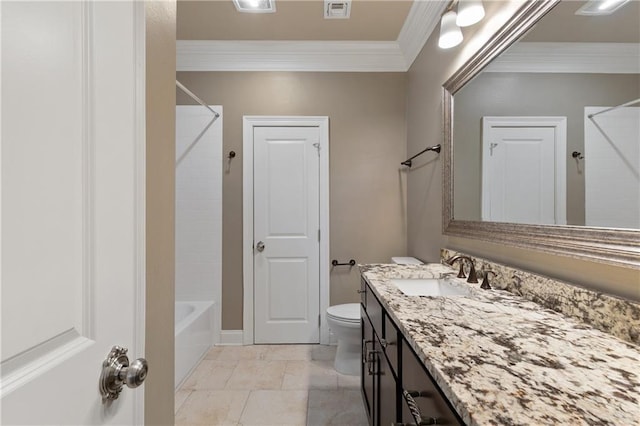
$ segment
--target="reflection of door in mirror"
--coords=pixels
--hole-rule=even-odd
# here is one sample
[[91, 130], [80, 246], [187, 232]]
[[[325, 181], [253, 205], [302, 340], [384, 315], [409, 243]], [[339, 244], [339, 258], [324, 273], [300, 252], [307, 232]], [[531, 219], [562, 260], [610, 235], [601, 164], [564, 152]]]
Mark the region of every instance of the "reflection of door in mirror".
[[632, 228], [640, 230], [640, 107], [609, 108], [601, 107], [586, 107], [584, 120], [585, 134], [585, 218], [587, 226]]
[[566, 223], [566, 173], [564, 160], [566, 151], [566, 117], [483, 117], [482, 150], [482, 220], [486, 221], [556, 225]]

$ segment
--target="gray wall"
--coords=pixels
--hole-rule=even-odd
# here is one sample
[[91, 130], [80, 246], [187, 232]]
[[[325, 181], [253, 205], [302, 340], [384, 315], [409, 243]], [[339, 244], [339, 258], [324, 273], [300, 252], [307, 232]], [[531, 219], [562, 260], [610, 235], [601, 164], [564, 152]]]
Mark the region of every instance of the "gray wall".
[[[406, 73], [305, 73], [283, 72], [179, 72], [177, 78], [206, 102], [224, 107], [223, 139], [223, 157], [233, 150], [238, 154], [225, 171], [223, 179], [223, 245], [222, 328], [226, 330], [242, 329], [243, 299], [242, 264], [242, 115], [316, 115], [329, 117], [330, 139], [330, 257], [343, 261], [353, 258], [360, 263], [388, 262], [391, 255], [404, 255], [406, 251], [405, 190], [399, 163], [406, 158]], [[338, 267], [332, 270], [330, 287], [331, 305], [358, 301], [359, 268]], [[192, 104], [190, 99], [179, 92], [177, 104]]]
[[[640, 275], [637, 270], [616, 267], [562, 256], [558, 256], [465, 238], [449, 237], [442, 233], [442, 163], [438, 160], [417, 168], [408, 173], [407, 192], [407, 217], [408, 253], [425, 261], [438, 261], [440, 247], [447, 247], [527, 270], [638, 300], [640, 299]], [[480, 24], [464, 29], [465, 43], [446, 52], [437, 47], [438, 31], [434, 32], [408, 72], [407, 145], [408, 152], [415, 152], [424, 147], [425, 142], [434, 143], [442, 140], [442, 85], [464, 61], [468, 59], [514, 10], [515, 2], [486, 2], [486, 17]]]
[[150, 373], [144, 385], [145, 405], [145, 425], [174, 425], [174, 269], [174, 228], [175, 144], [175, 117], [176, 1], [155, 1], [145, 3], [146, 23], [146, 312], [145, 355], [150, 365]]
[[570, 154], [574, 151], [584, 152], [584, 106], [615, 106], [640, 97], [640, 76], [630, 74], [555, 74], [533, 73], [482, 73], [455, 95], [455, 126], [454, 139], [456, 166], [454, 179], [456, 183], [454, 218], [479, 221], [481, 201], [481, 120], [483, 116], [567, 116], [567, 224], [572, 225], [585, 225], [585, 213], [584, 162], [577, 162]]

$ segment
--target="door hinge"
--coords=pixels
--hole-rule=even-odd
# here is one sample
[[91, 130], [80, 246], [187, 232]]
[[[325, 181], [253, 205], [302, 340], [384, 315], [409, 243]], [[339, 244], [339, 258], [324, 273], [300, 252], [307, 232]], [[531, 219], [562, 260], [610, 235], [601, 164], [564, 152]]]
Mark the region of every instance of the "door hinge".
[[322, 241], [321, 240], [321, 231], [322, 230], [318, 229], [318, 242]]
[[318, 318], [318, 327], [321, 327], [321, 316], [319, 313]]
[[498, 145], [498, 143], [493, 142], [491, 143], [490, 144], [490, 156], [493, 156], [494, 150]]

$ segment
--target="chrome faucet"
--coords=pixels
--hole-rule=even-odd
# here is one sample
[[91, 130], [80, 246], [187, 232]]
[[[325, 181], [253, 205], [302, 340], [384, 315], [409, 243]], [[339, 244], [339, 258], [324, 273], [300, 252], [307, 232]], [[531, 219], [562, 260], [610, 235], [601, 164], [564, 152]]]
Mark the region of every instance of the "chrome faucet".
[[[478, 283], [478, 281], [474, 263], [472, 259], [468, 256], [460, 255], [456, 255], [445, 261], [448, 265], [453, 266], [454, 263], [459, 260], [466, 260], [469, 264], [469, 275], [467, 279], [467, 283]], [[464, 262], [460, 262], [460, 267], [459, 272], [457, 276], [459, 278], [466, 278], [464, 270]]]

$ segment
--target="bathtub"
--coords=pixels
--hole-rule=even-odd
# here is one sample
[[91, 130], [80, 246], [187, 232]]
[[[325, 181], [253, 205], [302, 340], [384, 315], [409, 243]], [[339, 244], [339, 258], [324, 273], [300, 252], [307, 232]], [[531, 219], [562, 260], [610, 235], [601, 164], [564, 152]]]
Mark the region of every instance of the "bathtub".
[[180, 386], [187, 376], [203, 357], [213, 344], [214, 328], [214, 302], [183, 302], [177, 301], [175, 308], [175, 385], [176, 389]]

